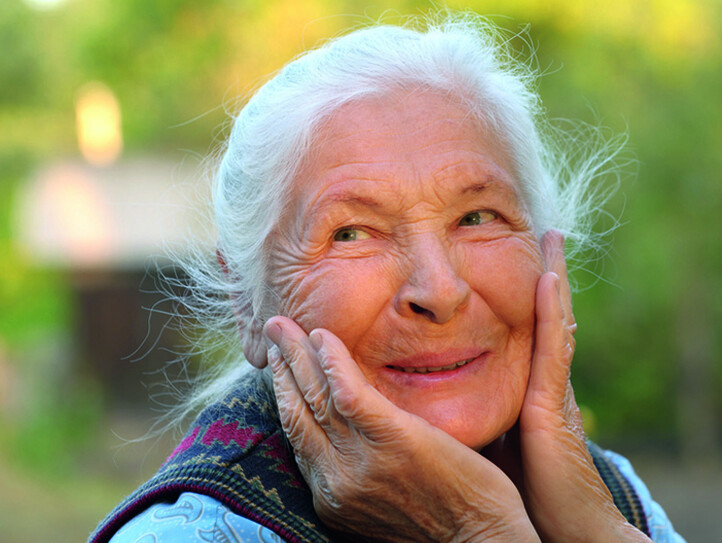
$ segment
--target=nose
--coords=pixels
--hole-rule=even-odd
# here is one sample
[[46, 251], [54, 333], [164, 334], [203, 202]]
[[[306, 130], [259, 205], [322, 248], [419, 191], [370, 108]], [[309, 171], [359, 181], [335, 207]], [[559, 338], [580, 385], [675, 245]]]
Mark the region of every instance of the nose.
[[452, 319], [457, 312], [468, 304], [471, 292], [469, 284], [460, 276], [448, 250], [439, 240], [426, 240], [414, 249], [409, 260], [410, 272], [407, 279], [400, 288], [394, 300], [395, 310], [403, 317], [413, 317], [417, 315], [437, 324], [442, 324]]

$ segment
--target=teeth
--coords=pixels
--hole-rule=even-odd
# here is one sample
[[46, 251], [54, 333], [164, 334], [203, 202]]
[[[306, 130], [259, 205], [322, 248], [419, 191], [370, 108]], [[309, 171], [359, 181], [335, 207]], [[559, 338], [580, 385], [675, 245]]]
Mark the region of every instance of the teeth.
[[402, 371], [406, 373], [413, 373], [422, 374], [453, 370], [463, 366], [473, 360], [473, 358], [468, 358], [470, 359], [463, 360], [459, 362], [450, 364], [445, 366], [437, 367], [409, 367], [389, 366], [393, 369], [398, 371]]

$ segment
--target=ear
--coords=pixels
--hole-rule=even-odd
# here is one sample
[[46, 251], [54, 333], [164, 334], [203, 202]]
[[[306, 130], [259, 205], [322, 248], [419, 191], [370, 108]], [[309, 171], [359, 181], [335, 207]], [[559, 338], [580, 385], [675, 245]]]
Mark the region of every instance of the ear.
[[[247, 361], [256, 368], [261, 369], [267, 365], [267, 350], [262, 330], [262, 326], [253, 316], [251, 301], [244, 295], [231, 292], [229, 294], [241, 339], [243, 352]], [[217, 261], [223, 273], [228, 276], [230, 272], [222, 253], [217, 249]]]

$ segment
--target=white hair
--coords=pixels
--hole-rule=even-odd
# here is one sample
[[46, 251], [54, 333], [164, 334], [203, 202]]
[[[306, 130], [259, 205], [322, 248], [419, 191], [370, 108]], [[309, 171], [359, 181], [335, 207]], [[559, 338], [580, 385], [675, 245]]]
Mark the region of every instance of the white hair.
[[[288, 186], [310, 149], [321, 124], [344, 104], [374, 96], [383, 96], [399, 89], [426, 90], [442, 93], [468, 109], [470, 115], [496, 136], [509, 157], [522, 198], [532, 217], [537, 238], [553, 227], [564, 233], [572, 254], [596, 243], [592, 219], [609, 193], [597, 180], [616, 170], [615, 159], [624, 142], [617, 139], [606, 142], [601, 130], [586, 128], [563, 131], [552, 127], [545, 118], [535, 87], [538, 75], [531, 62], [520, 61], [510, 43], [513, 37], [477, 14], [444, 14], [435, 18], [413, 19], [403, 26], [376, 25], [343, 35], [297, 57], [255, 93], [237, 116], [214, 179], [213, 209], [218, 239], [218, 250], [225, 262], [225, 274], [212, 255], [202, 255], [187, 262], [185, 269], [191, 280], [190, 296], [185, 302], [193, 316], [221, 342], [229, 360], [203, 373], [201, 383], [175, 414], [186, 415], [216, 398], [230, 387], [243, 370], [237, 319], [241, 315], [241, 326], [263, 322], [275, 313], [277, 304], [266, 288], [267, 268], [266, 240], [284, 206]], [[205, 342], [200, 350], [212, 348]]]

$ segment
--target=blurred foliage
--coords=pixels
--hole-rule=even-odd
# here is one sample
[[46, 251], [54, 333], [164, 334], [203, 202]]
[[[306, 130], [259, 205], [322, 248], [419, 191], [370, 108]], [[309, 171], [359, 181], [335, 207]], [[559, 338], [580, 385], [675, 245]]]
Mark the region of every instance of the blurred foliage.
[[84, 471], [84, 457], [80, 452], [89, 447], [97, 437], [99, 422], [103, 416], [103, 403], [97, 383], [79, 376], [73, 376], [72, 382], [68, 378], [56, 380], [50, 388], [46, 379], [39, 381], [46, 386], [31, 391], [36, 398], [23, 414], [21, 424], [17, 424], [17, 420], [6, 422], [0, 426], [0, 434], [3, 438], [3, 452], [24, 468], [43, 475], [45, 479], [63, 480]]
[[[580, 326], [574, 379], [577, 395], [601, 436], [622, 438], [629, 435], [676, 436], [681, 356], [686, 338], [680, 329], [705, 328], [715, 367], [709, 379], [719, 421], [722, 393], [719, 339], [722, 335], [722, 230], [717, 210], [722, 200], [722, 153], [721, 48], [722, 8], [719, 2], [696, 0], [609, 0], [605, 2], [549, 0], [470, 0], [448, 3], [449, 7], [505, 16], [494, 20], [517, 33], [530, 21], [530, 38], [544, 76], [539, 87], [550, 117], [570, 117], [603, 124], [630, 134], [630, 147], [638, 159], [638, 175], [610, 202], [610, 213], [622, 217], [622, 226], [614, 233], [613, 252], [579, 274], [580, 283], [590, 286], [596, 273], [605, 278], [576, 296], [576, 312]], [[35, 10], [21, 0], [0, 1], [0, 191], [0, 257], [3, 261], [0, 288], [0, 354], [26, 374], [38, 343], [55, 344], [72, 331], [74, 308], [69, 283], [61, 270], [37, 270], [14, 243], [11, 225], [16, 188], [42, 163], [59, 157], [77, 157], [73, 108], [75, 92], [87, 81], [100, 80], [114, 90], [122, 106], [125, 147], [127, 154], [209, 153], [222, 138], [230, 113], [238, 108], [237, 99], [302, 50], [359, 22], [364, 14], [378, 18], [387, 8], [409, 14], [430, 9], [427, 1], [398, 0], [367, 7], [349, 0], [69, 0], [54, 9]], [[19, 427], [3, 424], [9, 448], [34, 463], [52, 463], [62, 449], [92, 433], [102, 401], [93, 382], [79, 386], [65, 373], [63, 395], [40, 386], [34, 406], [24, 406], [26, 442], [15, 438]], [[50, 444], [41, 454], [41, 438]]]

